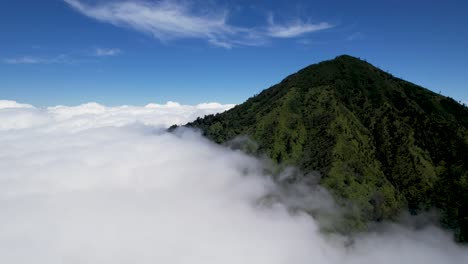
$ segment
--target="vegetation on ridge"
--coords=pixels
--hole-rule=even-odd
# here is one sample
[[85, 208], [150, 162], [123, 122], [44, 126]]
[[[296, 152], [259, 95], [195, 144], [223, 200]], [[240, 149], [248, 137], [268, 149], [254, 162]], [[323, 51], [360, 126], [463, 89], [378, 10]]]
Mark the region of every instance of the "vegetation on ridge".
[[247, 135], [258, 143], [260, 151], [279, 163], [296, 165], [305, 172], [318, 171], [323, 175], [322, 184], [343, 201], [352, 201], [354, 213], [353, 217], [356, 228], [362, 228], [369, 221], [378, 221], [395, 218], [403, 208], [416, 214], [434, 207], [442, 210], [441, 222], [443, 226], [454, 229], [457, 241], [468, 242], [468, 109], [451, 99], [395, 77], [361, 60], [345, 55], [332, 60], [310, 66], [288, 77], [278, 84], [249, 99], [244, 103], [226, 112], [198, 119], [186, 125], [201, 129], [204, 135], [218, 143], [224, 143], [240, 135]]

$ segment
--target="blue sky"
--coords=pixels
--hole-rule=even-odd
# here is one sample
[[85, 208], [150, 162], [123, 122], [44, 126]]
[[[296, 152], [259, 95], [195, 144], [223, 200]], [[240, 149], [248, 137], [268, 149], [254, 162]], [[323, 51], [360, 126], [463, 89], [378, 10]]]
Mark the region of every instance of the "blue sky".
[[238, 103], [278, 82], [286, 76], [308, 65], [344, 54], [360, 57], [393, 74], [461, 101], [468, 102], [468, 4], [464, 1], [302, 1], [251, 1], [243, 0], [153, 1], [27, 0], [0, 0], [0, 98], [20, 101], [37, 105], [76, 104], [93, 101], [109, 105], [131, 104], [140, 105], [152, 102], [176, 101], [189, 104], [212, 101], [224, 103]]

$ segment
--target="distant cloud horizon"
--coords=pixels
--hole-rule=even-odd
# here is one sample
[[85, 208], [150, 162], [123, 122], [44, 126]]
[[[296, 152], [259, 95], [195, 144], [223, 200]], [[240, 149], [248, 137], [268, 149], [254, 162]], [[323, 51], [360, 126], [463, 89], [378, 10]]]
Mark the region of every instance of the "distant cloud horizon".
[[223, 112], [232, 108], [236, 104], [222, 104], [215, 102], [210, 102], [191, 105], [186, 105], [171, 101], [169, 101], [164, 104], [150, 103], [143, 106], [122, 105], [118, 106], [106, 106], [95, 102], [91, 102], [72, 106], [60, 105], [41, 107], [37, 107], [31, 104], [18, 102], [13, 100], [0, 100], [0, 110], [17, 113], [4, 116], [0, 115], [0, 119], [4, 120], [0, 125], [0, 131], [5, 130], [32, 128], [46, 126], [52, 123], [60, 124], [61, 127], [68, 127], [69, 130], [79, 130], [88, 129], [99, 124], [103, 126], [111, 125], [116, 126], [122, 126], [138, 122], [147, 125], [152, 125], [166, 127], [173, 125], [182, 125], [205, 115]]

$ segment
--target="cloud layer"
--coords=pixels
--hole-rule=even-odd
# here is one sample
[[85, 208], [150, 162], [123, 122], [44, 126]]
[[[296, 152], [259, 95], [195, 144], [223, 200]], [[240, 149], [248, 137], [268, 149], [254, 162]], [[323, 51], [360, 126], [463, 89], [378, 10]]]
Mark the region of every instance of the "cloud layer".
[[181, 1], [159, 1], [155, 2], [143, 1], [115, 1], [93, 5], [87, 4], [79, 0], [63, 0], [77, 11], [91, 18], [118, 26], [130, 28], [150, 35], [162, 41], [185, 38], [203, 39], [214, 45], [229, 48], [239, 45], [259, 45], [265, 43], [268, 38], [290, 38], [330, 28], [333, 26], [325, 22], [316, 24], [303, 22], [299, 20], [283, 25], [274, 24], [270, 18], [268, 26], [247, 28], [228, 24], [229, 12], [225, 10], [213, 10], [201, 12], [195, 12], [193, 6]]
[[[468, 250], [454, 244], [449, 235], [435, 228], [412, 230], [397, 226], [388, 227], [382, 232], [354, 237], [354, 243], [346, 245], [344, 238], [321, 234], [317, 222], [305, 213], [299, 212], [291, 213], [287, 205], [296, 202], [296, 198], [284, 193], [282, 199], [260, 202], [282, 191], [265, 171], [263, 162], [236, 151], [227, 149], [209, 142], [193, 131], [181, 130], [174, 134], [165, 133], [163, 128], [172, 123], [182, 123], [208, 112], [222, 111], [230, 107], [214, 103], [188, 106], [171, 103], [163, 105], [151, 104], [144, 107], [107, 107], [94, 103], [73, 107], [58, 106], [43, 109], [10, 101], [0, 101], [0, 249], [0, 262], [9, 264], [108, 263], [226, 263], [267, 264], [284, 263], [341, 263], [425, 263], [467, 263]], [[324, 193], [309, 193], [311, 203], [325, 204], [331, 202]]]
[[92, 128], [110, 126], [125, 126], [131, 124], [139, 124], [153, 126], [161, 128], [169, 127], [174, 124], [184, 124], [198, 117], [224, 111], [233, 108], [234, 104], [204, 103], [192, 106], [190, 105], [184, 105], [174, 102], [168, 102], [165, 104], [156, 104], [152, 103], [142, 107], [134, 106], [107, 107], [96, 103], [89, 103], [77, 106], [58, 106], [43, 108], [37, 108], [27, 104], [20, 104], [14, 101], [0, 100], [0, 131], [5, 130], [31, 129], [48, 130], [57, 130], [78, 131]]

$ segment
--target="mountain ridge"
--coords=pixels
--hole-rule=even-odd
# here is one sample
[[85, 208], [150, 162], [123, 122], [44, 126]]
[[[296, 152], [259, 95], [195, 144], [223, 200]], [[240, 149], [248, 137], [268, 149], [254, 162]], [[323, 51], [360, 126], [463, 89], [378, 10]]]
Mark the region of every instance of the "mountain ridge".
[[437, 207], [442, 213], [440, 224], [455, 231], [457, 241], [467, 242], [468, 235], [468, 109], [450, 98], [440, 95], [420, 86], [395, 77], [360, 59], [347, 55], [343, 55], [331, 60], [311, 65], [287, 77], [279, 83], [250, 98], [246, 102], [220, 114], [205, 116], [185, 125], [202, 130], [204, 135], [218, 143], [225, 143], [238, 136], [247, 135], [259, 144], [259, 152], [267, 154], [276, 163], [298, 166], [303, 172], [319, 171], [322, 175], [321, 184], [329, 189], [339, 199], [351, 201], [353, 205], [352, 224], [355, 228], [363, 228], [367, 222], [395, 219], [403, 209], [407, 209], [414, 215]]

